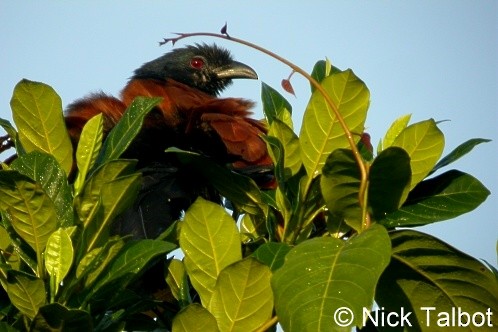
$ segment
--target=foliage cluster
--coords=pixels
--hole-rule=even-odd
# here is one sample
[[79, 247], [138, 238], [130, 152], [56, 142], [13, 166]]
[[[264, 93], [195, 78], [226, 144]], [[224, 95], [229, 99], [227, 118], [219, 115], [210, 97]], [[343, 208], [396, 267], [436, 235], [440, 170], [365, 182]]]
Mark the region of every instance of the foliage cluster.
[[[414, 329], [428, 330], [425, 313], [420, 308], [434, 305], [441, 312], [457, 306], [468, 312], [484, 312], [491, 307], [494, 329], [498, 324], [498, 276], [495, 270], [438, 239], [411, 228], [457, 217], [478, 207], [490, 192], [471, 175], [454, 169], [435, 174], [486, 140], [469, 139], [443, 158], [444, 136], [433, 119], [410, 124], [410, 115], [402, 116], [393, 123], [374, 151], [363, 131], [370, 99], [368, 87], [350, 70], [341, 71], [320, 60], [311, 74], [331, 98], [357, 144], [357, 149], [352, 149], [338, 119], [321, 92], [313, 88], [299, 135], [293, 130], [292, 107], [282, 95], [266, 84], [262, 85], [262, 103], [269, 127], [266, 140], [275, 164], [276, 190], [260, 190], [251, 179], [232, 172], [201, 155], [171, 149], [182, 161], [199, 170], [226, 199], [232, 215], [224, 207], [200, 198], [192, 205], [182, 218], [157, 239], [132, 240], [109, 234], [111, 222], [133, 202], [140, 187], [141, 174], [135, 170], [136, 161], [119, 158], [138, 132], [147, 113], [158, 103], [158, 99], [137, 98], [107, 138], [102, 137], [102, 116], [96, 116], [86, 124], [74, 154], [63, 122], [61, 101], [53, 89], [44, 84], [23, 80], [15, 87], [11, 103], [15, 128], [5, 119], [0, 124], [15, 143], [18, 159], [0, 169], [0, 327], [5, 330], [98, 331], [171, 329], [177, 331], [251, 331], [272, 329], [278, 321], [285, 331], [338, 331], [364, 326], [363, 308], [373, 309], [374, 300], [379, 308], [395, 311], [402, 307], [415, 314], [411, 321]], [[179, 247], [185, 255], [183, 260], [168, 258], [169, 264], [164, 276], [174, 299], [173, 306], [163, 306], [155, 300], [141, 296], [129, 286], [150, 266]], [[343, 322], [334, 313], [341, 307], [348, 307], [353, 314], [351, 322]], [[357, 163], [358, 152], [368, 175], [365, 184]], [[74, 181], [68, 181], [74, 155], [78, 169]]]

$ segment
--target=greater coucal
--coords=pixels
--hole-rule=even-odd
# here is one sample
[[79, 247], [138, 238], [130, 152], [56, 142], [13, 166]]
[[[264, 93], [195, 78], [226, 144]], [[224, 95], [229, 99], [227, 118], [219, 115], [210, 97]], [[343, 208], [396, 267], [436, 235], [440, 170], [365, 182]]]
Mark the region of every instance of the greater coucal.
[[102, 93], [90, 95], [68, 106], [65, 116], [66, 124], [74, 145], [77, 144], [82, 128], [89, 119], [102, 112], [104, 119], [104, 132], [108, 133], [122, 116], [125, 110], [137, 96], [162, 97], [162, 101], [146, 118], [141, 131], [125, 153], [124, 157], [139, 160], [138, 165], [144, 174], [142, 189], [135, 205], [121, 216], [114, 226], [114, 232], [122, 235], [132, 234], [136, 237], [155, 237], [177, 218], [199, 195], [217, 197], [206, 180], [193, 173], [191, 169], [177, 163], [171, 155], [164, 152], [167, 148], [172, 147], [198, 152], [223, 164], [231, 164], [233, 169], [241, 171], [257, 168], [270, 169], [272, 163], [261, 135], [266, 133], [265, 124], [249, 117], [253, 102], [238, 98], [216, 98], [236, 78], [257, 79], [257, 74], [252, 68], [234, 60], [228, 51], [215, 45], [197, 44], [174, 50], [138, 68], [122, 91], [119, 99]]

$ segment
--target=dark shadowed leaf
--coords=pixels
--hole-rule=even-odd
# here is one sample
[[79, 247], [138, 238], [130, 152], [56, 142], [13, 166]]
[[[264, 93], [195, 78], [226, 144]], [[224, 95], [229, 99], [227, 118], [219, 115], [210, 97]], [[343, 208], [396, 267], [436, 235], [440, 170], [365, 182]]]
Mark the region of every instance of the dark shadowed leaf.
[[411, 176], [410, 159], [407, 153], [403, 149], [395, 147], [391, 147], [382, 151], [374, 160], [370, 168], [369, 177], [368, 198], [369, 204], [372, 209], [375, 218], [379, 218], [384, 217], [387, 213], [395, 211], [399, 208], [406, 198], [409, 189]]
[[12, 113], [13, 119], [18, 129], [20, 141], [27, 152], [38, 150], [53, 155], [67, 175], [70, 171], [72, 166], [73, 149], [63, 120], [62, 101], [56, 92], [49, 86], [45, 84], [24, 79], [19, 82], [14, 89], [13, 95], [11, 101]]
[[[346, 241], [333, 238], [316, 238], [302, 242], [291, 250], [287, 255], [283, 266], [273, 274], [272, 285], [275, 298], [275, 309], [284, 331], [350, 331], [353, 325], [361, 326], [363, 307], [368, 308], [372, 306], [377, 281], [390, 259], [390, 242], [387, 232], [382, 226], [374, 225], [362, 233]], [[333, 318], [334, 312], [341, 307], [346, 307], [352, 310], [354, 314], [354, 320], [350, 326], [340, 327]]]
[[278, 269], [283, 265], [286, 254], [290, 251], [292, 247], [285, 243], [269, 242], [262, 245], [254, 252], [252, 256], [269, 267], [272, 271], [276, 271]]
[[444, 167], [454, 162], [468, 153], [476, 146], [482, 143], [490, 142], [492, 140], [479, 138], [475, 138], [467, 141], [461, 144], [452, 151], [446, 156], [444, 157], [436, 164], [431, 172], [432, 173], [443, 167]]
[[84, 332], [92, 331], [93, 329], [92, 319], [90, 315], [87, 311], [75, 309], [69, 309], [57, 303], [54, 303], [41, 307], [38, 313], [33, 320], [30, 327], [32, 331], [37, 331]]
[[323, 168], [323, 175], [320, 180], [320, 185], [322, 194], [330, 214], [337, 218], [344, 219], [349, 226], [359, 231], [362, 226], [361, 209], [359, 203], [360, 172], [355, 161], [352, 151], [347, 149], [338, 149], [330, 154]]
[[470, 175], [456, 170], [451, 170], [431, 179], [422, 182], [412, 190], [403, 206], [398, 210], [389, 214], [379, 222], [388, 227], [404, 227], [425, 225], [434, 222], [450, 219], [471, 211], [479, 206], [487, 197], [490, 193], [489, 190], [476, 179]]
[[292, 129], [283, 122], [276, 118], [272, 123], [268, 132], [268, 136], [276, 137], [282, 144], [284, 178], [287, 179], [296, 174], [300, 169], [302, 165], [300, 151], [299, 139]]
[[[384, 307], [386, 312], [399, 312], [401, 307], [407, 312], [413, 312], [410, 321], [413, 325], [412, 330], [433, 331], [439, 319], [438, 314], [442, 312], [451, 313], [453, 309], [459, 308], [471, 314], [478, 312], [484, 313], [490, 308], [491, 312], [498, 313], [498, 281], [490, 270], [483, 264], [477, 260], [459, 251], [438, 239], [423, 233], [410, 230], [390, 232], [392, 244], [392, 257], [391, 262], [380, 278], [377, 290], [376, 300], [380, 307]], [[488, 330], [496, 330], [498, 323], [498, 317], [494, 314], [491, 318], [494, 326]], [[427, 322], [427, 310], [420, 310], [424, 307], [434, 307]], [[482, 330], [470, 328], [473, 332]]]

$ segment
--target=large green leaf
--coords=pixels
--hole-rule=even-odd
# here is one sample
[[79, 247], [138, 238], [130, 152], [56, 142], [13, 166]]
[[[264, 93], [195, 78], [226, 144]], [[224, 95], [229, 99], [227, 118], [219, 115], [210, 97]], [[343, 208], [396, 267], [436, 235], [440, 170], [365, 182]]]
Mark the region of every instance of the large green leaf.
[[62, 281], [69, 271], [72, 265], [74, 252], [71, 239], [67, 232], [64, 228], [60, 228], [52, 233], [48, 240], [44, 256], [45, 260], [45, 267], [53, 281], [53, 285], [55, 285], [55, 289], [53, 290], [53, 294], [57, 293], [58, 288]]
[[29, 177], [39, 183], [44, 191], [54, 204], [56, 214], [57, 214], [58, 225], [62, 227], [67, 227], [73, 225], [74, 214], [73, 211], [73, 198], [70, 187], [68, 183], [67, 176], [53, 156], [39, 151], [35, 151], [22, 155], [12, 163], [12, 169], [17, 170], [21, 173]]
[[349, 226], [359, 231], [362, 229], [362, 215], [359, 200], [360, 173], [353, 155], [352, 151], [347, 149], [338, 149], [330, 154], [323, 168], [323, 174], [320, 179], [320, 183], [322, 194], [330, 214], [339, 219], [344, 219]]
[[405, 128], [395, 139], [392, 146], [397, 146], [403, 148], [408, 154], [411, 160], [410, 165], [412, 172], [410, 190], [413, 188], [428, 175], [442, 154], [444, 147], [444, 136], [437, 126], [434, 119], [428, 120], [413, 124]]
[[273, 307], [273, 296], [270, 284], [271, 274], [270, 269], [253, 258], [247, 258], [231, 265], [222, 270], [218, 278], [208, 309], [216, 319], [220, 331], [253, 331], [271, 318]]
[[[472, 315], [478, 312], [485, 313], [488, 309], [493, 313], [498, 313], [498, 281], [490, 270], [483, 264], [477, 260], [459, 251], [436, 238], [423, 233], [410, 230], [390, 232], [392, 244], [392, 257], [391, 262], [380, 278], [375, 299], [380, 307], [384, 307], [386, 312], [394, 311], [399, 312], [400, 308], [413, 313], [410, 318], [413, 330], [432, 331], [438, 328], [438, 319], [445, 316], [437, 316], [441, 313], [450, 313], [458, 308]], [[493, 328], [487, 330], [496, 330], [498, 326], [498, 316], [492, 315]], [[481, 332], [482, 328], [469, 327], [468, 330]], [[433, 307], [432, 311], [421, 308]], [[449, 330], [447, 326], [439, 330]]]
[[275, 119], [277, 119], [283, 122], [292, 129], [292, 117], [291, 119], [292, 108], [290, 104], [281, 94], [271, 87], [263, 82], [262, 85], [261, 94], [263, 109], [263, 111], [270, 125], [272, 124]]
[[431, 173], [435, 172], [437, 170], [454, 162], [462, 157], [468, 153], [476, 146], [482, 143], [490, 142], [492, 140], [479, 138], [475, 138], [467, 141], [461, 144], [452, 151], [446, 156], [439, 161], [432, 170]]
[[438, 176], [420, 183], [411, 191], [404, 205], [398, 210], [389, 214], [379, 222], [388, 227], [404, 227], [425, 225], [434, 222], [450, 219], [471, 211], [479, 206], [487, 197], [490, 193], [488, 189], [479, 181], [470, 175], [456, 170], [451, 170]]
[[291, 250], [291, 246], [285, 243], [273, 242], [267, 242], [259, 247], [253, 254], [252, 256], [269, 267], [273, 272], [279, 269], [283, 265], [286, 254]]
[[46, 298], [45, 286], [43, 280], [38, 278], [32, 277], [22, 273], [18, 273], [15, 271], [11, 271], [7, 281], [2, 280], [3, 285], [11, 302], [19, 311], [30, 319], [34, 317], [38, 311], [39, 308], [45, 304]]
[[15, 87], [11, 101], [12, 113], [13, 119], [18, 129], [20, 141], [27, 152], [35, 150], [41, 151], [53, 155], [67, 174], [71, 171], [72, 163], [73, 149], [63, 120], [62, 103], [60, 98], [54, 90], [48, 85], [23, 79]]
[[99, 160], [99, 164], [119, 158], [124, 151], [128, 148], [134, 138], [140, 131], [145, 117], [161, 100], [161, 98], [156, 98], [136, 97], [127, 109], [120, 120], [113, 129], [112, 129], [104, 143]]
[[375, 218], [379, 218], [384, 217], [387, 213], [392, 212], [397, 210], [405, 200], [409, 189], [411, 176], [410, 159], [407, 153], [403, 149], [395, 147], [389, 147], [381, 152], [374, 160], [370, 168], [369, 177], [368, 197], [369, 205]]
[[219, 331], [216, 320], [210, 312], [199, 304], [191, 304], [180, 311], [174, 318], [172, 326], [172, 332], [215, 332]]
[[[325, 60], [321, 60], [317, 61], [312, 70], [311, 75], [316, 81], [320, 83], [324, 79], [330, 75], [334, 73], [339, 73], [342, 71], [341, 70], [331, 64], [328, 58]], [[315, 86], [311, 84], [311, 92], [315, 92]]]
[[102, 114], [98, 114], [88, 121], [83, 128], [78, 143], [76, 154], [76, 161], [78, 170], [77, 177], [74, 184], [76, 192], [76, 194], [80, 192], [87, 174], [94, 165], [102, 146], [103, 132], [103, 119]]
[[41, 307], [38, 313], [35, 317], [30, 327], [32, 331], [41, 331], [64, 332], [62, 331], [71, 332], [85, 332], [92, 331], [93, 329], [92, 319], [89, 313], [86, 311], [75, 309], [69, 309], [58, 303], [53, 303], [45, 306]]
[[181, 223], [180, 234], [180, 246], [185, 255], [184, 263], [192, 284], [198, 293], [204, 306], [208, 306], [219, 273], [227, 266], [241, 259], [242, 258], [240, 238], [235, 222], [222, 207], [214, 203], [198, 198], [187, 211], [184, 219]]
[[[372, 306], [377, 281], [390, 259], [390, 242], [387, 232], [382, 226], [374, 225], [365, 231], [347, 241], [343, 241], [335, 238], [316, 238], [302, 242], [294, 248], [287, 254], [284, 265], [274, 273], [272, 283], [275, 299], [275, 309], [284, 331], [350, 331], [352, 326], [361, 326], [363, 309]], [[344, 317], [337, 317], [338, 309], [347, 307], [355, 316], [347, 326], [339, 326], [336, 320]]]
[[50, 235], [57, 227], [57, 218], [54, 205], [51, 200], [38, 183], [21, 174], [16, 171], [9, 170], [7, 171], [0, 171], [0, 209], [9, 213], [12, 226], [18, 235], [26, 241], [34, 250], [39, 258], [44, 250], [48, 239]]
[[[343, 129], [340, 124], [334, 113], [318, 90], [313, 93], [306, 110], [304, 116], [300, 135], [301, 157], [307, 173], [310, 177], [314, 177], [320, 173], [327, 157], [331, 152], [337, 149], [348, 147], [349, 143]], [[332, 99], [350, 131], [356, 133], [362, 133], [364, 129], [364, 124], [369, 103], [369, 91], [365, 84], [354, 74], [352, 70], [345, 70], [347, 71], [332, 74], [323, 80], [321, 84], [322, 86]]]

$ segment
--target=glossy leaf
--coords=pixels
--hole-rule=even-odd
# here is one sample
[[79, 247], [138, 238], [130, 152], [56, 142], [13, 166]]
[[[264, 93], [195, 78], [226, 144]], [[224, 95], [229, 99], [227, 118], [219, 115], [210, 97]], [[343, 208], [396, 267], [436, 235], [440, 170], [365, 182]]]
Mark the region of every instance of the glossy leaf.
[[389, 147], [381, 152], [374, 160], [370, 168], [369, 176], [368, 199], [374, 217], [379, 218], [384, 217], [387, 213], [392, 212], [397, 210], [405, 200], [407, 196], [411, 177], [410, 158], [407, 153], [403, 149], [395, 147]]
[[344, 219], [349, 226], [359, 231], [362, 229], [362, 214], [358, 196], [360, 184], [360, 172], [357, 166], [352, 151], [347, 149], [339, 149], [330, 154], [323, 169], [323, 175], [320, 180], [320, 185], [322, 194], [330, 214], [339, 219]]
[[70, 186], [69, 187], [67, 176], [53, 156], [39, 151], [34, 151], [21, 156], [12, 163], [12, 169], [17, 170], [22, 174], [26, 175], [40, 184], [42, 188], [53, 203], [57, 215], [58, 225], [62, 227], [68, 227], [74, 224], [73, 202], [73, 198]]
[[390, 127], [387, 131], [377, 150], [378, 155], [381, 151], [390, 147], [393, 143], [397, 136], [407, 127], [409, 122], [411, 118], [411, 114], [407, 114], [398, 118], [392, 123]]
[[90, 315], [87, 311], [75, 309], [69, 309], [58, 303], [54, 303], [41, 307], [38, 313], [35, 317], [30, 327], [32, 331], [60, 331], [83, 332], [92, 331], [93, 329], [92, 319]]
[[132, 141], [139, 132], [142, 126], [145, 117], [161, 100], [161, 98], [153, 98], [137, 97], [127, 109], [118, 123], [111, 131], [104, 142], [99, 160], [99, 164], [119, 158], [124, 151], [128, 148]]
[[388, 227], [405, 227], [425, 225], [434, 222], [450, 219], [471, 211], [478, 207], [487, 197], [490, 193], [489, 190], [476, 179], [470, 175], [456, 170], [452, 170], [431, 179], [423, 181], [411, 191], [405, 203], [399, 210], [389, 214], [379, 222]]
[[7, 282], [3, 283], [8, 296], [13, 305], [23, 314], [27, 316], [30, 320], [34, 317], [38, 311], [40, 307], [44, 305], [46, 300], [46, 295], [44, 283], [42, 279], [29, 276], [25, 274], [12, 271]]
[[80, 192], [86, 178], [87, 174], [94, 165], [101, 150], [103, 137], [103, 119], [102, 114], [98, 114], [88, 121], [83, 128], [78, 143], [76, 154], [76, 160], [78, 171], [74, 186], [77, 194]]
[[172, 294], [179, 303], [181, 307], [183, 307], [192, 302], [190, 298], [188, 281], [188, 277], [186, 272], [185, 267], [183, 262], [177, 259], [172, 259], [168, 265], [168, 273], [166, 277], [166, 282], [171, 290]]
[[284, 122], [291, 128], [293, 127], [291, 118], [292, 108], [289, 102], [277, 91], [265, 83], [262, 83], [261, 94], [263, 109], [263, 111], [270, 125], [272, 124], [274, 119], [278, 119]]
[[234, 220], [228, 215], [224, 208], [214, 203], [198, 198], [186, 212], [184, 219], [181, 223], [180, 234], [180, 246], [185, 255], [184, 263], [192, 284], [198, 293], [204, 306], [209, 303], [219, 273], [227, 266], [241, 259], [242, 257], [240, 240], [240, 236]]
[[[272, 280], [272, 287], [274, 292], [276, 313], [282, 326], [285, 331], [349, 331], [353, 325], [361, 326], [363, 308], [372, 306], [377, 281], [390, 259], [390, 241], [386, 231], [382, 226], [374, 225], [360, 234], [345, 241], [333, 238], [322, 237], [305, 241], [296, 246], [287, 254], [284, 265], [274, 273]], [[335, 311], [341, 307], [348, 307], [354, 314], [354, 319], [351, 326], [339, 327], [333, 317]]]
[[14, 89], [13, 95], [11, 101], [12, 113], [13, 119], [18, 129], [20, 141], [27, 152], [38, 150], [53, 155], [58, 162], [68, 175], [72, 166], [72, 161], [73, 149], [63, 120], [62, 103], [60, 98], [56, 92], [49, 86], [45, 84], [24, 79], [19, 82]]
[[[313, 93], [306, 110], [303, 119], [300, 136], [301, 153], [301, 157], [307, 173], [309, 176], [314, 177], [320, 173], [328, 155], [337, 149], [349, 147], [349, 144], [344, 131], [334, 113], [318, 90]], [[363, 132], [366, 115], [369, 104], [369, 91], [364, 83], [350, 70], [333, 74], [322, 81], [321, 85], [330, 96], [350, 131], [359, 133]]]
[[58, 286], [63, 280], [71, 268], [73, 260], [73, 248], [71, 239], [65, 229], [60, 228], [51, 234], [48, 240], [45, 252], [45, 267], [49, 275], [53, 278], [55, 285], [55, 293], [57, 292]]
[[194, 303], [181, 310], [175, 317], [173, 321], [172, 328], [172, 332], [215, 332], [219, 331], [216, 320], [212, 314], [206, 309], [200, 305]]
[[45, 248], [48, 239], [50, 235], [57, 227], [57, 218], [54, 205], [38, 183], [33, 182], [32, 180], [16, 171], [0, 171], [0, 209], [9, 213], [12, 226], [18, 235], [31, 246], [40, 258]]
[[444, 136], [437, 126], [434, 120], [431, 119], [410, 125], [403, 130], [395, 139], [392, 145], [403, 148], [408, 154], [411, 160], [410, 165], [412, 173], [410, 189], [412, 189], [428, 175], [442, 154], [444, 147]]
[[[426, 234], [410, 230], [390, 232], [392, 244], [392, 257], [391, 262], [380, 279], [375, 299], [380, 307], [384, 307], [386, 312], [394, 311], [399, 312], [401, 307], [407, 312], [413, 312], [410, 318], [414, 330], [433, 331], [440, 317], [436, 315], [443, 312], [451, 313], [453, 309], [458, 308], [471, 314], [478, 312], [484, 313], [490, 308], [491, 312], [498, 312], [498, 282], [494, 275], [487, 267], [477, 260], [459, 251], [438, 239]], [[427, 322], [427, 311], [422, 307], [434, 307]], [[495, 330], [498, 325], [498, 317], [493, 315], [492, 320]]]
[[436, 165], [431, 172], [432, 173], [454, 162], [462, 157], [468, 153], [476, 146], [482, 143], [490, 142], [492, 140], [479, 138], [475, 138], [467, 141], [461, 144], [452, 151], [446, 156], [441, 159]]
[[283, 265], [286, 254], [290, 251], [292, 247], [285, 243], [273, 242], [269, 242], [262, 245], [254, 252], [252, 256], [262, 263], [268, 266], [271, 270], [273, 272], [279, 269]]
[[273, 307], [273, 296], [270, 284], [271, 273], [269, 268], [252, 258], [247, 258], [231, 265], [222, 270], [218, 278], [208, 309], [216, 319], [220, 331], [254, 331], [264, 323], [271, 318]]

